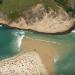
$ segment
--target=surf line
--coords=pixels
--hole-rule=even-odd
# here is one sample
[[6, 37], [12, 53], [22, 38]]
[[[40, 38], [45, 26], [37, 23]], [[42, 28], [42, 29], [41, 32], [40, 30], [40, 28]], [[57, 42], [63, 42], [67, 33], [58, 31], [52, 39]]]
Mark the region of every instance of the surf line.
[[59, 45], [61, 44], [53, 41], [49, 41], [38, 39], [29, 37], [25, 37], [30, 39], [33, 40], [40, 41], [50, 43]]

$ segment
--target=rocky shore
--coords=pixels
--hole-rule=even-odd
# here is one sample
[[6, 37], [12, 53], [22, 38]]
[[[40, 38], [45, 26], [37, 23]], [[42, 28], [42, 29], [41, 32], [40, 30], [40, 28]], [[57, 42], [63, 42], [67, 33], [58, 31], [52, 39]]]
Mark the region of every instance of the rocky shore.
[[1, 15], [0, 19], [0, 23], [2, 23], [8, 25], [8, 26], [17, 28], [22, 29], [31, 30], [39, 32], [48, 33], [60, 33], [70, 30], [74, 25], [74, 19], [67, 14], [66, 11], [63, 10], [63, 8], [59, 8], [59, 11], [55, 12], [54, 10], [50, 9], [51, 10], [47, 13], [43, 5], [41, 4], [37, 4], [36, 6], [31, 9], [27, 11], [24, 11], [22, 16], [17, 19], [18, 20], [12, 21], [7, 19], [3, 17], [3, 19]]

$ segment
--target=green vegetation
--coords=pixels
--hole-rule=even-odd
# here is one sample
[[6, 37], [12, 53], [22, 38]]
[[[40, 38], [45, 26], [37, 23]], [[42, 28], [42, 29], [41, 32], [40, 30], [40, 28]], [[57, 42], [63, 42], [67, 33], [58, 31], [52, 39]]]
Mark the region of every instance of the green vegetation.
[[73, 15], [75, 12], [75, 0], [55, 0], [58, 4], [59, 5], [63, 7], [67, 12], [71, 12]]
[[58, 7], [55, 1], [53, 0], [42, 0], [42, 2], [44, 5], [48, 13], [49, 9], [50, 8], [51, 8], [55, 10], [56, 12], [58, 8]]
[[66, 5], [66, 4], [68, 0], [54, 0], [57, 2], [62, 5]]
[[[0, 11], [7, 15], [9, 19], [14, 20], [22, 15], [22, 12], [27, 10], [33, 6], [34, 6], [39, 3], [45, 4], [44, 5], [47, 11], [48, 12], [50, 8], [54, 9], [56, 12], [58, 8], [57, 3], [60, 7], [61, 5], [67, 12], [67, 10], [71, 11], [75, 11], [72, 9], [75, 9], [75, 8], [71, 8], [73, 7], [69, 4], [68, 6], [68, 3], [72, 2], [70, 1], [72, 0], [0, 0]], [[75, 3], [75, 1], [73, 0], [72, 1], [73, 2]], [[73, 6], [74, 6], [74, 5], [73, 4]]]
[[4, 3], [3, 2], [3, 0], [0, 0], [0, 4]]
[[[20, 16], [21, 16], [22, 12], [28, 9], [37, 4], [41, 2], [42, 3], [44, 4], [48, 12], [48, 8], [50, 7], [54, 9], [54, 11], [57, 7], [56, 4], [54, 0], [4, 0], [3, 1], [0, 5], [0, 11], [9, 16], [8, 17], [8, 18], [14, 20]], [[2, 0], [1, 0], [1, 1], [2, 1]]]
[[36, 0], [4, 0], [2, 4], [0, 4], [0, 11], [7, 15], [8, 15], [9, 18], [13, 20], [20, 16], [22, 11], [26, 10], [35, 5], [40, 1]]

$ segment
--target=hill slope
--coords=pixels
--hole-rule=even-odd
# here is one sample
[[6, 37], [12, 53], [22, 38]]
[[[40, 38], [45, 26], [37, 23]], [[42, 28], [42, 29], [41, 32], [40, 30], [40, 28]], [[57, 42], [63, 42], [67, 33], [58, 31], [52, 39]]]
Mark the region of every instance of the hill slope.
[[[40, 32], [49, 33], [55, 33], [64, 32], [70, 29], [74, 26], [74, 21], [72, 17], [70, 17], [68, 13], [66, 11], [68, 10], [64, 7], [68, 7], [67, 3], [67, 1], [65, 5], [65, 2], [62, 2], [63, 4], [60, 3], [59, 0], [29, 0], [31, 1], [25, 0], [3, 0], [1, 4], [0, 5], [0, 23], [7, 24], [8, 26], [15, 27], [22, 29], [28, 29]], [[67, 0], [63, 0], [65, 1]]]

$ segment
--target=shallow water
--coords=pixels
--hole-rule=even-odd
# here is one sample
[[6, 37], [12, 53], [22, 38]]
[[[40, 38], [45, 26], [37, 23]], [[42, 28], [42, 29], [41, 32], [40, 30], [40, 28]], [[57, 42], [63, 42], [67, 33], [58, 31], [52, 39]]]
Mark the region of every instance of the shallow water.
[[71, 69], [75, 69], [74, 62], [75, 64], [75, 33], [73, 32], [72, 32], [68, 34], [60, 35], [55, 35], [45, 34], [33, 32], [28, 31], [24, 31], [15, 29], [10, 29], [6, 27], [2, 26], [0, 26], [0, 59], [2, 59], [10, 57], [20, 52], [21, 51], [29, 52], [30, 51], [34, 51], [40, 54], [41, 58], [43, 62], [43, 63], [48, 71], [49, 75], [59, 75], [63, 74], [64, 75], [68, 75], [69, 71], [71, 74], [74, 73], [74, 70]]
[[[26, 51], [33, 51], [31, 50], [38, 52], [40, 55], [43, 61], [43, 62], [45, 65], [49, 73], [49, 75], [59, 75], [63, 74], [64, 75], [68, 75], [68, 73], [70, 74], [74, 73], [74, 69], [73, 71], [72, 68], [75, 69], [75, 66], [73, 66], [75, 62], [75, 34], [74, 32], [68, 33], [70, 34], [60, 35], [50, 35], [32, 32], [26, 32], [26, 37], [23, 41], [22, 45], [22, 49], [26, 49]], [[67, 72], [67, 73], [64, 72], [68, 71]]]

